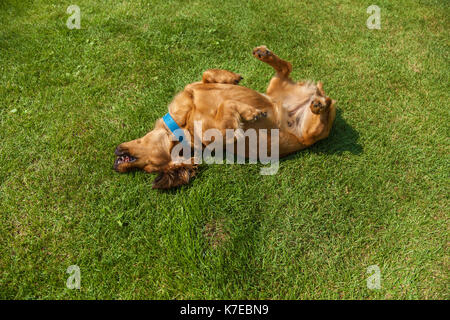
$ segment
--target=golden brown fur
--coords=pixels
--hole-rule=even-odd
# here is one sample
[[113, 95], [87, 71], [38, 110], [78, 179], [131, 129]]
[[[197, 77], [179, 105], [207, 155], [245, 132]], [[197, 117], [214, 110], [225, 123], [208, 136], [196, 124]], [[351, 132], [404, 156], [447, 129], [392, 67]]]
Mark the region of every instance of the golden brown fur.
[[[203, 131], [213, 128], [220, 130], [225, 135], [226, 129], [260, 129], [279, 129], [279, 155], [284, 156], [307, 147], [328, 136], [335, 118], [335, 101], [326, 96], [321, 83], [303, 82], [296, 83], [289, 77], [292, 67], [290, 63], [279, 58], [264, 46], [253, 49], [253, 55], [261, 61], [267, 63], [275, 69], [276, 73], [269, 84], [265, 95], [248, 88], [237, 85], [243, 77], [227, 70], [211, 69], [204, 72], [202, 81], [187, 85], [184, 90], [175, 96], [168, 109], [170, 114], [181, 128], [194, 136], [194, 121], [202, 121]], [[195, 165], [175, 163], [171, 158], [171, 149], [180, 142], [172, 140], [172, 134], [160, 118], [156, 123], [154, 129], [141, 138], [120, 144], [115, 151], [117, 157], [114, 168], [119, 172], [125, 172], [135, 168], [160, 173], [154, 183], [154, 188], [168, 188], [186, 184], [195, 174]], [[205, 147], [210, 141], [202, 141]], [[271, 143], [269, 134], [267, 144]]]

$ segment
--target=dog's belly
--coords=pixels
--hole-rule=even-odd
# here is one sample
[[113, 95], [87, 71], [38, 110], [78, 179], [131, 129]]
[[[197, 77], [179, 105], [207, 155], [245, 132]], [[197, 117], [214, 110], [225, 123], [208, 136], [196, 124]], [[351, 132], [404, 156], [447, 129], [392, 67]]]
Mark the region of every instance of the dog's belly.
[[[288, 112], [286, 108], [273, 102], [271, 98], [254, 90], [241, 86], [226, 84], [214, 84], [195, 83], [187, 86], [186, 89], [191, 93], [195, 110], [194, 113], [198, 115], [198, 119], [194, 116], [194, 120], [202, 120], [207, 116], [213, 119], [218, 108], [225, 100], [230, 100], [242, 102], [250, 105], [267, 113], [267, 117], [254, 122], [244, 122], [242, 128], [244, 131], [250, 129], [255, 129], [258, 137], [258, 144], [263, 143], [267, 145], [269, 150], [273, 140], [271, 137], [271, 129], [279, 129], [279, 155], [282, 157], [305, 147], [299, 142], [296, 129], [287, 127]], [[267, 134], [260, 138], [260, 129], [267, 129]], [[207, 125], [204, 129], [208, 129]]]
[[229, 100], [238, 101], [252, 106], [265, 111], [273, 107], [273, 103], [265, 95], [253, 90], [242, 86], [227, 84], [207, 83], [209, 84], [199, 83], [195, 83], [187, 86], [185, 89], [191, 92], [196, 110], [206, 114], [207, 113], [214, 114], [222, 102]]

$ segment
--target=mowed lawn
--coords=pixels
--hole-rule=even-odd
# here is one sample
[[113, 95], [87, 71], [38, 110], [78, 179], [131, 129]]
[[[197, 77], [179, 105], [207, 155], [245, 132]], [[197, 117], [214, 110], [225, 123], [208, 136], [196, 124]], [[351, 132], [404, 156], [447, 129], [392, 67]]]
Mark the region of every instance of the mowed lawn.
[[[318, 1], [204, 1], [24, 1], [3, 0], [0, 7], [0, 298], [11, 299], [449, 299], [449, 249], [449, 40], [450, 8], [448, 1], [340, 0]], [[264, 44], [294, 65], [293, 78], [321, 80], [328, 95], [337, 100], [339, 112], [330, 137], [309, 148], [282, 160], [277, 175], [260, 176], [261, 165], [202, 165], [198, 176], [190, 185], [169, 191], [152, 190], [154, 175], [137, 172], [120, 176], [112, 170], [116, 145], [144, 135], [165, 112], [174, 94], [187, 84], [199, 80], [204, 69], [223, 68], [242, 74], [242, 85], [264, 92], [273, 70], [250, 55], [253, 47]], [[367, 7], [374, 3], [381, 8], [381, 30], [371, 30], [366, 27]], [[73, 3], [81, 8], [81, 30], [66, 28], [67, 7]], [[80, 266], [81, 290], [66, 288], [68, 266]], [[381, 273], [381, 289], [367, 288], [368, 266], [377, 265]]]

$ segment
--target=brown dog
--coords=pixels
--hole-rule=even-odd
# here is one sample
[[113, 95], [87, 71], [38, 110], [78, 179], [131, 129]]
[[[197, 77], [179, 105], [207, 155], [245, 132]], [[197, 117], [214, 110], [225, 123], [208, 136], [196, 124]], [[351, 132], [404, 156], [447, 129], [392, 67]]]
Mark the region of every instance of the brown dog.
[[[213, 128], [221, 131], [225, 135], [225, 129], [256, 129], [279, 129], [279, 155], [284, 156], [307, 147], [328, 136], [336, 115], [335, 101], [326, 96], [321, 83], [314, 84], [310, 82], [295, 82], [289, 78], [292, 67], [290, 63], [279, 58], [264, 46], [253, 49], [253, 55], [258, 59], [272, 66], [277, 73], [271, 80], [265, 94], [237, 85], [243, 77], [230, 71], [213, 69], [204, 72], [202, 81], [187, 85], [183, 91], [176, 96], [169, 106], [169, 113], [181, 129], [194, 136], [194, 121], [201, 121], [203, 131]], [[173, 161], [171, 154], [172, 148], [180, 142], [175, 139], [163, 120], [159, 119], [156, 123], [154, 129], [141, 138], [120, 144], [115, 151], [117, 157], [114, 164], [115, 171], [126, 172], [132, 169], [141, 169], [147, 172], [156, 172], [160, 173], [153, 183], [153, 188], [169, 188], [188, 183], [195, 174], [196, 165], [192, 162], [187, 164]], [[211, 141], [202, 141], [203, 147], [208, 145]], [[270, 134], [266, 139], [269, 146], [271, 143]]]

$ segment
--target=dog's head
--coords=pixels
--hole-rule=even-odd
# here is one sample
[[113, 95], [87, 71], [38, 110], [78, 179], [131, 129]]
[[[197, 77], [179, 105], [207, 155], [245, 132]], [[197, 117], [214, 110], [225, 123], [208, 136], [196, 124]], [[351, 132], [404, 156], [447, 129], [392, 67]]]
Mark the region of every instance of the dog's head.
[[153, 183], [153, 188], [165, 189], [187, 184], [196, 172], [196, 168], [192, 161], [186, 164], [171, 158], [171, 153], [172, 149], [177, 142], [172, 140], [171, 132], [169, 132], [160, 119], [156, 124], [154, 129], [141, 138], [120, 144], [115, 151], [116, 158], [114, 164], [114, 168], [117, 172], [124, 173], [133, 170], [143, 170], [150, 173], [156, 172], [159, 173]]

